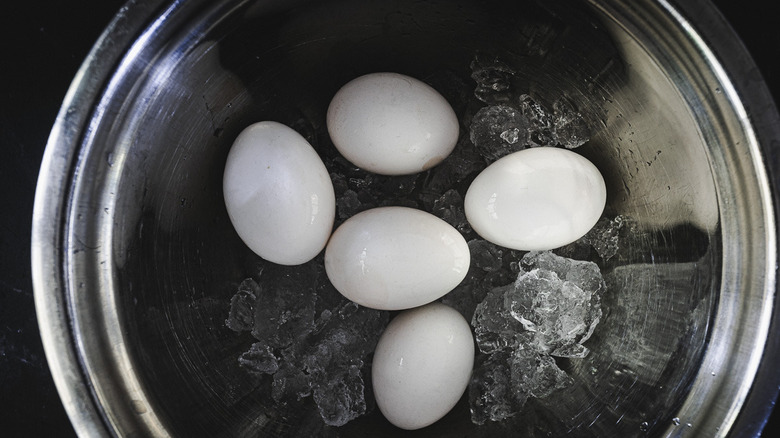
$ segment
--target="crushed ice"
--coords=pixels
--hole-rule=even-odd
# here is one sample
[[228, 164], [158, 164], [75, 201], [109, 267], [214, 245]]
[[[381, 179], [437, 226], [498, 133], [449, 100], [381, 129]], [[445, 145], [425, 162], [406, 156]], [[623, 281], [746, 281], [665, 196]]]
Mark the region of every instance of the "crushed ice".
[[528, 397], [542, 398], [571, 384], [573, 380], [557, 366], [553, 357], [572, 358], [584, 358], [590, 351], [582, 344], [589, 339], [602, 316], [600, 297], [606, 287], [598, 266], [592, 262], [574, 260], [546, 252], [529, 252], [519, 262], [520, 271], [514, 283], [494, 288], [488, 292], [484, 300], [477, 305], [472, 321], [479, 350], [486, 355], [476, 366], [469, 389], [470, 404], [473, 423], [483, 424], [487, 421], [498, 421], [511, 417], [520, 412]]
[[[282, 274], [276, 274], [260, 283], [251, 278], [244, 280], [231, 301], [230, 313], [225, 325], [237, 332], [249, 331], [257, 341], [238, 358], [239, 364], [251, 373], [269, 375], [272, 379], [272, 399], [278, 403], [287, 405], [299, 403], [304, 397], [312, 397], [325, 424], [333, 426], [341, 426], [367, 412], [366, 381], [369, 363], [368, 358], [388, 320], [388, 313], [362, 307], [343, 298], [327, 286], [318, 285], [310, 279], [318, 278], [305, 270], [281, 269]], [[269, 273], [263, 271], [261, 278]]]

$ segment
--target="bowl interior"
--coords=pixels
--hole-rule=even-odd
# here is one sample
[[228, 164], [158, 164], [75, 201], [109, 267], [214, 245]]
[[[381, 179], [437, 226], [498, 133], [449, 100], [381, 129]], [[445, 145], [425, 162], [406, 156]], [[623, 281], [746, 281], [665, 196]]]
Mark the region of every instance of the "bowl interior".
[[[374, 177], [341, 161], [327, 134], [324, 117], [331, 97], [343, 84], [362, 74], [381, 71], [405, 73], [431, 84], [449, 100], [461, 122], [461, 150], [469, 151], [471, 122], [478, 109], [502, 102], [501, 89], [481, 101], [475, 94], [477, 71], [506, 72], [507, 93], [526, 94], [548, 109], [563, 100], [577, 110], [589, 128], [591, 141], [575, 150], [595, 163], [606, 178], [608, 190], [607, 218], [624, 218], [625, 226], [614, 230], [617, 249], [608, 259], [575, 244], [564, 254], [597, 261], [609, 288], [602, 296], [604, 317], [586, 345], [591, 353], [583, 359], [557, 359], [558, 365], [574, 380], [570, 389], [529, 401], [521, 413], [505, 421], [476, 426], [470, 420], [468, 395], [442, 421], [417, 433], [426, 436], [494, 436], [512, 433], [531, 436], [610, 436], [661, 435], [689, 423], [703, 433], [723, 424], [697, 417], [690, 400], [707, 386], [701, 381], [729, 371], [722, 358], [739, 341], [720, 328], [739, 321], [745, 311], [724, 288], [763, 291], [766, 284], [744, 285], [736, 270], [762, 271], [744, 247], [765, 248], [762, 234], [749, 228], [767, 213], [747, 205], [757, 197], [755, 162], [722, 148], [745, 137], [732, 104], [706, 60], [690, 58], [697, 48], [663, 8], [643, 1], [634, 10], [607, 2], [412, 1], [340, 0], [323, 2], [199, 1], [172, 5], [151, 22], [128, 51], [102, 93], [81, 142], [82, 151], [70, 179], [65, 246], [66, 286], [83, 364], [108, 423], [117, 429], [149, 434], [232, 436], [394, 436], [399, 433], [376, 410], [340, 428], [324, 426], [310, 397], [289, 405], [272, 401], [272, 377], [251, 374], [238, 361], [257, 339], [226, 327], [232, 299], [244, 278], [272, 283], [288, 277], [304, 278], [294, 285], [332, 293], [316, 261], [287, 269], [263, 261], [246, 248], [230, 225], [222, 195], [222, 171], [231, 144], [241, 130], [255, 121], [275, 120], [298, 130], [315, 148], [332, 171], [338, 197], [362, 184], [369, 185], [357, 209], [381, 205], [411, 205], [432, 212], [435, 200], [451, 189], [463, 191], [479, 168], [462, 169], [449, 162], [412, 177]], [[346, 207], [340, 204], [337, 224], [347, 217]], [[493, 281], [479, 276], [473, 284]], [[737, 238], [723, 231], [739, 229]], [[479, 237], [466, 229], [468, 240]]]

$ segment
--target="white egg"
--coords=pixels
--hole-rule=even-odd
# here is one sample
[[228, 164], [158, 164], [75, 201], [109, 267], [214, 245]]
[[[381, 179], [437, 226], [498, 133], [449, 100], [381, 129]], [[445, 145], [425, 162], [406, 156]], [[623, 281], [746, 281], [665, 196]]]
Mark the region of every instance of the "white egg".
[[388, 175], [411, 174], [425, 170], [439, 163], [451, 153], [457, 141], [459, 133], [458, 119], [446, 99], [430, 86], [412, 77], [394, 73], [373, 73], [356, 78], [342, 87], [334, 96], [327, 111], [327, 126], [332, 141], [341, 154], [356, 166], [371, 172]]
[[470, 327], [461, 314], [449, 307], [439, 303], [432, 303], [422, 307], [402, 312], [390, 322], [377, 344], [372, 365], [372, 383], [378, 407], [385, 417], [393, 424], [403, 429], [412, 430], [428, 426], [447, 414], [458, 401], [467, 387], [473, 367], [475, 350]]
[[304, 263], [315, 257], [325, 246], [332, 230], [335, 213], [335, 196], [329, 174], [316, 152], [306, 140], [294, 130], [277, 122], [266, 121], [253, 124], [242, 131], [235, 141], [228, 155], [223, 178], [223, 191], [228, 214], [237, 233], [250, 249], [266, 260], [283, 265], [295, 265]]
[[464, 200], [466, 217], [473, 228], [484, 239], [508, 248], [520, 250], [549, 250], [571, 243], [586, 234], [598, 220], [606, 204], [606, 187], [603, 177], [595, 166], [585, 158], [569, 150], [550, 147], [542, 147], [522, 150], [503, 157], [489, 166], [477, 176], [470, 186]]
[[381, 207], [361, 212], [349, 219], [335, 230], [326, 248], [325, 257], [326, 274], [335, 288], [347, 298], [363, 306], [384, 310], [399, 310], [423, 305], [439, 298], [450, 291], [462, 281], [468, 270], [470, 262], [469, 248], [464, 238], [451, 226], [442, 220], [426, 212], [406, 207]]

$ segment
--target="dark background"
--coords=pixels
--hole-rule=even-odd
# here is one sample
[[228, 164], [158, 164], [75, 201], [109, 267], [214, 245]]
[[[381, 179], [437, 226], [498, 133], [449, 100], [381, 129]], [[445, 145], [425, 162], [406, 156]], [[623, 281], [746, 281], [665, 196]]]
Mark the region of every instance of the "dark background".
[[[36, 322], [30, 271], [30, 232], [33, 197], [40, 162], [48, 135], [68, 86], [91, 46], [123, 2], [119, 0], [43, 0], [39, 1], [8, 1], [0, 9], [0, 127], [0, 255], [0, 397], [0, 437], [69, 437], [75, 435], [57, 395], [46, 363]], [[732, 24], [755, 59], [776, 100], [780, 102], [780, 34], [776, 14], [769, 13], [760, 0], [714, 0], [716, 4]], [[776, 436], [780, 413], [774, 414], [763, 436]]]

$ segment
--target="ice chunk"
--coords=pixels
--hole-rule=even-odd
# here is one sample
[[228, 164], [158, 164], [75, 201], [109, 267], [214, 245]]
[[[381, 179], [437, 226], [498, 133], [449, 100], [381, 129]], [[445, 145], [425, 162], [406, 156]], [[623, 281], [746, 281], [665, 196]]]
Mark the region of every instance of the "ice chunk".
[[590, 337], [601, 317], [600, 294], [605, 285], [597, 266], [590, 262], [577, 261], [557, 256], [549, 252], [531, 252], [521, 260], [522, 271], [514, 284], [490, 291], [484, 301], [478, 305], [472, 320], [478, 345], [482, 352], [487, 353], [506, 348], [531, 348], [538, 352], [563, 357], [584, 357], [589, 351], [581, 345]]
[[518, 110], [526, 120], [527, 132], [525, 136], [529, 145], [534, 147], [545, 146], [561, 146], [571, 149], [581, 146], [590, 139], [590, 130], [581, 113], [577, 111], [572, 103], [563, 96], [553, 103], [553, 111], [550, 111], [527, 94], [523, 94], [518, 97]]
[[440, 218], [464, 234], [471, 232], [471, 228], [466, 218], [464, 207], [463, 198], [459, 192], [454, 189], [450, 189], [434, 201], [431, 213]]
[[260, 287], [254, 279], [248, 278], [239, 285], [238, 290], [235, 295], [231, 298], [229, 315], [226, 321], [226, 326], [235, 332], [251, 331], [254, 323], [254, 304], [260, 291]]
[[484, 424], [488, 421], [501, 421], [516, 415], [525, 403], [528, 395], [524, 392], [514, 392], [512, 382], [512, 374], [510, 370], [509, 359], [510, 354], [506, 352], [498, 352], [487, 356], [481, 355], [472, 374], [468, 390], [471, 416], [472, 422], [479, 425]]
[[511, 357], [511, 381], [514, 394], [521, 394], [525, 397], [543, 398], [547, 397], [557, 390], [563, 389], [573, 384], [573, 380], [564, 371], [559, 368], [552, 357], [526, 349], [518, 349]]
[[[564, 355], [571, 352], [571, 347], [578, 344], [579, 339], [589, 332], [590, 293], [582, 290], [573, 283], [561, 279], [554, 272], [541, 269], [534, 269], [518, 278], [514, 288], [507, 296], [511, 316], [520, 322], [526, 331], [533, 333], [531, 344], [534, 350], [543, 353], [555, 355]], [[584, 357], [588, 352], [583, 347], [574, 350], [576, 357]]]
[[553, 357], [584, 358], [589, 352], [583, 344], [592, 334], [601, 317], [600, 295], [606, 286], [596, 263], [565, 258], [546, 251], [528, 253], [517, 263], [512, 266], [519, 270], [516, 281], [511, 284], [491, 289], [475, 309], [471, 322], [480, 352], [489, 356], [478, 361], [469, 390], [472, 421], [477, 424], [509, 418], [517, 413], [528, 397], [543, 398], [572, 384], [573, 380], [558, 367]]
[[514, 69], [497, 58], [484, 55], [478, 54], [471, 63], [472, 78], [476, 83], [474, 94], [478, 99], [488, 104], [492, 104], [510, 101], [512, 94], [512, 84], [515, 73]]
[[346, 189], [343, 194], [336, 199], [336, 204], [338, 216], [339, 219], [345, 220], [364, 210], [363, 209], [357, 193], [350, 189]]
[[252, 344], [249, 350], [243, 353], [239, 358], [240, 365], [246, 368], [251, 372], [259, 374], [274, 374], [279, 368], [278, 360], [269, 346], [260, 342]]
[[274, 401], [284, 404], [289, 404], [294, 403], [311, 394], [311, 386], [310, 377], [306, 374], [297, 366], [289, 362], [282, 362], [279, 366], [278, 370], [273, 375], [272, 391], [271, 395]]
[[[555, 250], [556, 254], [566, 257], [583, 259], [600, 260], [606, 262], [622, 252], [624, 257], [633, 251], [643, 249], [649, 252], [653, 250], [648, 246], [652, 237], [646, 232], [638, 231], [636, 222], [625, 216], [619, 215], [613, 218], [602, 217], [585, 236], [570, 244]], [[633, 258], [629, 256], [629, 260]]]
[[[303, 403], [302, 399], [311, 396], [324, 423], [331, 426], [339, 426], [366, 413], [370, 403], [366, 401], [364, 377], [369, 374], [370, 356], [388, 320], [388, 313], [362, 307], [344, 298], [326, 281], [321, 260], [317, 259], [311, 263], [295, 267], [269, 266], [261, 272], [262, 286], [252, 279], [246, 279], [232, 299], [231, 316], [227, 322], [230, 326], [251, 329], [251, 334], [258, 340], [237, 359], [242, 367], [256, 376], [271, 375], [271, 397], [279, 405], [289, 406]], [[241, 319], [240, 315], [253, 317]]]
[[625, 219], [623, 216], [618, 215], [613, 219], [605, 218], [601, 218], [595, 225], [581, 240], [593, 247], [602, 260], [606, 261], [613, 257], [617, 252], [619, 247], [619, 242], [620, 230], [624, 227]]
[[501, 421], [519, 414], [529, 397], [544, 398], [573, 384], [573, 379], [559, 368], [552, 357], [529, 349], [501, 350], [489, 355], [480, 356], [469, 385], [469, 399], [472, 423], [481, 425], [489, 421]]
[[478, 268], [486, 272], [493, 272], [501, 269], [503, 260], [503, 251], [500, 247], [485, 240], [479, 239], [475, 239], [468, 242], [469, 249], [472, 259], [472, 263]]
[[326, 424], [332, 426], [342, 426], [354, 419], [366, 413], [366, 402], [364, 394], [364, 384], [359, 365], [351, 365], [336, 377], [329, 378], [315, 384], [312, 394], [320, 415]]
[[488, 163], [492, 162], [510, 153], [525, 149], [530, 139], [529, 134], [530, 125], [528, 120], [517, 108], [502, 104], [481, 108], [473, 117], [470, 128], [470, 139], [480, 153]]
[[380, 335], [387, 322], [387, 313], [360, 307], [352, 302], [336, 311], [338, 322], [334, 324], [307, 354], [303, 361], [305, 372], [311, 379], [314, 400], [325, 423], [334, 426], [340, 426], [366, 413], [365, 387], [361, 370], [366, 369], [368, 355], [373, 351]]
[[553, 104], [554, 112], [554, 129], [555, 141], [565, 148], [572, 149], [580, 146], [587, 142], [590, 138], [590, 129], [587, 123], [579, 112], [577, 112], [573, 105], [562, 97]]
[[480, 351], [484, 353], [491, 353], [508, 348], [516, 348], [524, 341], [529, 344], [533, 336], [530, 332], [526, 330], [522, 322], [512, 317], [506, 305], [506, 296], [514, 290], [514, 285], [509, 285], [492, 289], [481, 303], [476, 307], [471, 323], [474, 328], [477, 345]]
[[538, 103], [527, 94], [519, 95], [518, 101], [520, 113], [528, 121], [528, 142], [533, 146], [553, 146], [557, 143], [554, 131], [553, 117], [549, 113], [542, 105]]
[[254, 306], [254, 323], [252, 334], [254, 338], [264, 342], [272, 348], [282, 348], [289, 345], [298, 338], [307, 336], [314, 329], [315, 305], [316, 297], [314, 291], [316, 277], [311, 267], [306, 265], [299, 269], [292, 267], [280, 267], [272, 273], [268, 271], [263, 273], [264, 281], [263, 285], [257, 293], [257, 299]]

